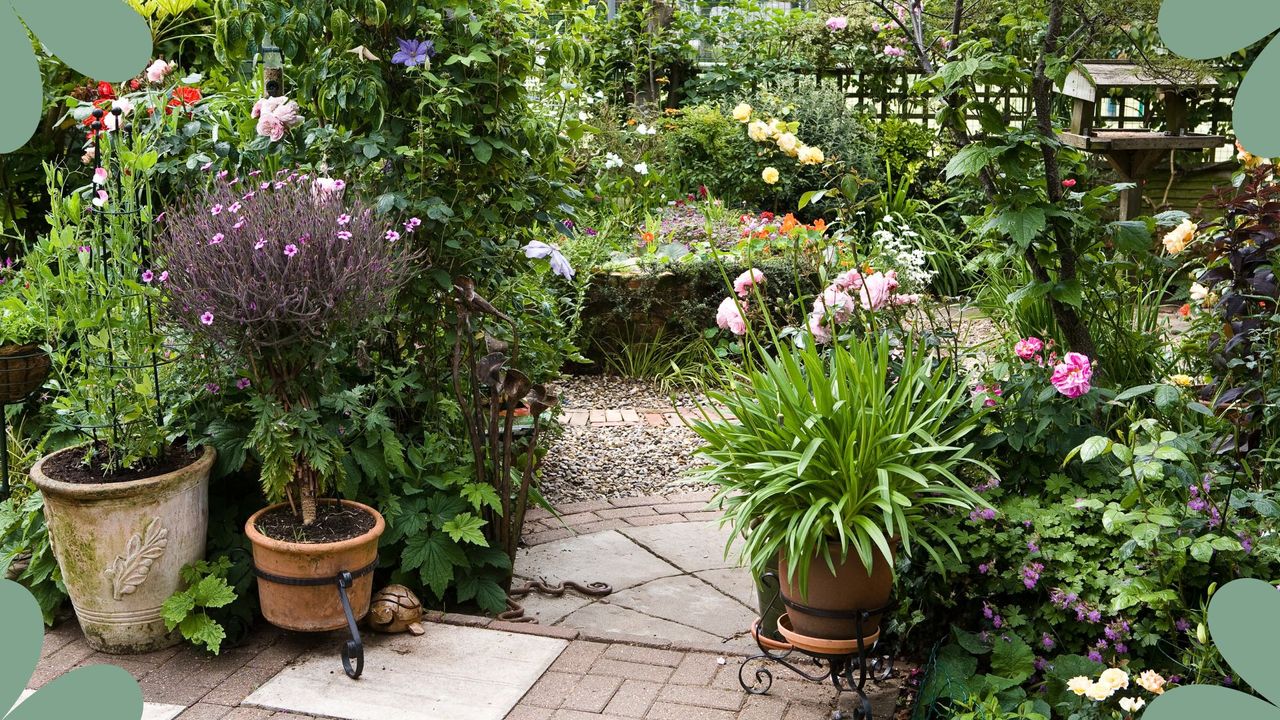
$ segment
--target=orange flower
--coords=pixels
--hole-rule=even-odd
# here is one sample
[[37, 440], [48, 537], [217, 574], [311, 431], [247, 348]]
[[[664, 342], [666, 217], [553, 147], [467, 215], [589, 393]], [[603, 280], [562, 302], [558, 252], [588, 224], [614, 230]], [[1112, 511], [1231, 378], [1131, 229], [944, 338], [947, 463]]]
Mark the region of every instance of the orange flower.
[[870, 263], [866, 263], [863, 267], [863, 273], [866, 275], [871, 275], [875, 272], [873, 267]]
[[785, 235], [790, 233], [799, 224], [793, 214], [789, 213], [784, 216], [784, 218], [780, 230], [781, 234]]
[[637, 122], [635, 118], [629, 118], [626, 123], [629, 126], [634, 126]]
[[655, 238], [654, 234], [651, 232], [644, 232], [641, 236], [642, 240], [647, 244], [651, 244], [654, 242]]
[[1189, 316], [1190, 312], [1190, 304], [1184, 304], [1177, 311], [1180, 316], [1185, 317]]
[[812, 230], [820, 232], [825, 232], [826, 226], [825, 220], [823, 218], [819, 218], [815, 220], [811, 227]]

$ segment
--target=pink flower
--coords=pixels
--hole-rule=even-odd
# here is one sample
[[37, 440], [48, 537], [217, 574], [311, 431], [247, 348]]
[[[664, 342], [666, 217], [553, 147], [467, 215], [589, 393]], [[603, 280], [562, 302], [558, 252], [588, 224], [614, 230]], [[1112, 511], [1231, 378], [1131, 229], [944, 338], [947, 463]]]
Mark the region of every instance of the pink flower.
[[200, 321], [203, 325], [207, 326], [211, 326], [214, 321], [214, 316], [212, 312], [206, 310], [200, 317]]
[[298, 248], [295, 244], [291, 243], [286, 245], [283, 251], [286, 256], [291, 257], [295, 256], [298, 252]]
[[763, 284], [766, 280], [764, 274], [755, 267], [739, 275], [734, 282], [734, 292], [741, 298], [745, 298], [749, 295], [752, 288], [757, 284]]
[[889, 57], [900, 58], [905, 56], [905, 51], [891, 44], [890, 45], [886, 45], [883, 51], [885, 55]]
[[265, 247], [266, 243], [265, 239], [260, 237], [253, 247], [257, 250], [261, 250]]
[[338, 216], [336, 221], [338, 225], [347, 225], [351, 220], [351, 216], [345, 213]]
[[837, 276], [833, 284], [843, 290], [848, 291], [861, 289], [863, 285], [863, 276], [858, 270], [850, 270]]
[[249, 378], [241, 378], [237, 380], [236, 385], [237, 389], [242, 390], [242, 391], [250, 387], [252, 383]]
[[159, 83], [174, 69], [174, 65], [161, 59], [156, 59], [145, 71], [147, 80], [153, 83]]
[[259, 120], [256, 127], [256, 131], [259, 136], [266, 137], [273, 141], [278, 141], [284, 138], [287, 129], [283, 122], [273, 115], [263, 115]]
[[834, 32], [846, 29], [848, 25], [848, 21], [846, 17], [842, 16], [833, 16], [826, 20], [825, 25], [827, 29]]
[[216, 204], [211, 207], [210, 211], [211, 215], [216, 216], [220, 215], [223, 211], [224, 207], [220, 204]]
[[878, 310], [889, 304], [892, 294], [899, 284], [896, 278], [896, 272], [892, 271], [886, 273], [877, 272], [864, 278], [860, 293], [861, 304], [864, 309]]
[[808, 321], [808, 329], [818, 344], [826, 344], [831, 342], [832, 338], [830, 331], [825, 326], [823, 322], [823, 317], [819, 315], [811, 315]]
[[976, 397], [985, 395], [984, 407], [992, 407], [996, 406], [996, 398], [1002, 396], [1003, 392], [1001, 386], [994, 384], [989, 386], [979, 383], [972, 390], [971, 394]]
[[159, 283], [163, 283], [167, 281], [169, 277], [169, 271], [162, 271], [159, 277]]
[[267, 137], [274, 141], [281, 140], [287, 130], [303, 122], [299, 108], [296, 102], [285, 97], [270, 97], [259, 99], [252, 109], [251, 116], [258, 119], [256, 130], [259, 136]]
[[93, 174], [93, 183], [96, 184], [101, 185], [106, 183], [108, 178], [108, 171], [103, 167], [97, 167]]
[[144, 283], [151, 283], [154, 278], [154, 272], [150, 270], [146, 270], [142, 273], [141, 278]]
[[225, 235], [222, 233], [215, 233], [210, 239], [209, 244], [213, 245], [221, 243], [225, 239]]
[[416, 217], [412, 217], [404, 223], [405, 232], [412, 234], [415, 230], [415, 229], [421, 225], [421, 220]]
[[1090, 359], [1081, 353], [1069, 352], [1063, 357], [1063, 362], [1055, 367], [1050, 381], [1060, 393], [1069, 398], [1077, 398], [1089, 392], [1093, 369]]
[[343, 230], [336, 233], [336, 237], [343, 240], [348, 240], [354, 236], [351, 232]]
[[[746, 333], [746, 322], [734, 297], [726, 297], [719, 306], [716, 320], [719, 327], [740, 336]], [[745, 302], [742, 306], [742, 311], [747, 310]]]
[[316, 178], [313, 182], [312, 186], [313, 194], [320, 200], [332, 199], [340, 197], [346, 185], [345, 181], [339, 179], [325, 178]]
[[394, 242], [400, 239], [400, 234], [394, 230], [389, 230], [386, 232], [385, 239], [389, 242]]
[[836, 285], [832, 285], [825, 290], [822, 295], [815, 299], [812, 315], [824, 320], [828, 315], [837, 324], [847, 323], [852, 316], [855, 308], [855, 300]]
[[92, 201], [93, 206], [101, 208], [105, 206], [109, 198], [108, 193], [104, 190], [99, 189], [96, 193]]
[[1074, 187], [1078, 182], [1074, 179], [1070, 179], [1070, 178], [1062, 181], [1062, 187], [1069, 189]]
[[1036, 337], [1028, 337], [1020, 340], [1015, 344], [1014, 349], [1015, 354], [1024, 361], [1029, 361], [1035, 358], [1042, 351], [1044, 344], [1042, 340]]

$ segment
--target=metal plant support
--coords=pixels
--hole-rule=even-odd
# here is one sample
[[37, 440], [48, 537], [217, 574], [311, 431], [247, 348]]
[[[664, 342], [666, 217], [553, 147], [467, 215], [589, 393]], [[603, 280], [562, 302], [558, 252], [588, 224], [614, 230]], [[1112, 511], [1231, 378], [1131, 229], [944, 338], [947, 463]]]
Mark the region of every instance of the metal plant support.
[[[805, 607], [781, 597], [781, 587], [776, 573], [765, 573], [761, 581], [772, 579], [779, 589], [774, 604], [780, 599], [789, 606], [800, 608], [811, 614], [827, 618], [854, 621], [858, 639], [856, 652], [838, 655], [819, 653], [788, 644], [769, 640], [761, 630], [758, 618], [751, 630], [761, 652], [744, 659], [739, 671], [739, 683], [745, 691], [754, 695], [766, 695], [772, 686], [773, 674], [767, 665], [774, 664], [779, 665], [812, 682], [831, 681], [838, 693], [853, 692], [858, 698], [852, 716], [839, 712], [834, 715], [835, 720], [872, 720], [872, 705], [865, 691], [866, 682], [873, 678], [879, 681], [887, 680], [893, 673], [893, 658], [891, 654], [874, 655], [879, 643], [864, 645], [863, 623], [892, 609], [892, 604], [877, 609], [847, 612], [824, 610]], [[748, 666], [759, 662], [752, 682], [748, 682]]]
[[[130, 424], [151, 420], [122, 421], [119, 414], [117, 373], [141, 372], [149, 375], [151, 387], [148, 400], [154, 407], [154, 421], [159, 428], [165, 424], [161, 396], [160, 368], [174, 360], [162, 358], [157, 333], [156, 315], [151, 294], [122, 292], [121, 281], [124, 277], [137, 278], [150, 265], [154, 223], [141, 223], [141, 209], [138, 196], [126, 197], [126, 189], [121, 177], [120, 146], [133, 138], [134, 126], [123, 121], [121, 108], [111, 109], [117, 131], [106, 132], [105, 113], [100, 109], [93, 110], [94, 174], [103, 168], [103, 135], [108, 136], [107, 145], [116, 161], [104, 184], [116, 206], [91, 207], [92, 236], [89, 246], [90, 285], [87, 292], [99, 303], [105, 319], [105, 362], [88, 355], [84, 359], [84, 376], [91, 381], [95, 374], [101, 374], [109, 387], [109, 418], [104, 422], [74, 426], [90, 437], [95, 445], [105, 438], [116, 445]], [[145, 319], [149, 342], [143, 347], [131, 347], [129, 332], [117, 337], [114, 331], [123, 322], [130, 303], [141, 303], [133, 308], [141, 311]], [[112, 233], [122, 233], [137, 240], [131, 255], [116, 250], [111, 241]], [[112, 219], [125, 226], [107, 227]], [[94, 409], [86, 406], [87, 414], [92, 415]]]
[[[536, 451], [547, 413], [558, 405], [558, 397], [551, 388], [533, 384], [527, 375], [510, 365], [519, 357], [520, 338], [513, 320], [476, 292], [474, 280], [460, 277], [454, 285], [456, 322], [452, 369], [455, 394], [465, 422], [472, 451], [477, 482], [490, 484], [500, 497], [501, 512], [485, 508], [487, 539], [505, 552], [513, 568], [527, 506], [539, 462]], [[535, 622], [525, 616], [518, 601], [531, 592], [559, 596], [569, 587], [597, 598], [613, 592], [607, 584], [570, 582], [554, 587], [541, 581], [508, 591], [508, 610], [502, 614], [503, 619], [518, 622]], [[511, 337], [509, 343], [484, 331], [485, 323], [503, 324]], [[533, 424], [517, 427], [514, 419], [519, 408], [527, 408]]]

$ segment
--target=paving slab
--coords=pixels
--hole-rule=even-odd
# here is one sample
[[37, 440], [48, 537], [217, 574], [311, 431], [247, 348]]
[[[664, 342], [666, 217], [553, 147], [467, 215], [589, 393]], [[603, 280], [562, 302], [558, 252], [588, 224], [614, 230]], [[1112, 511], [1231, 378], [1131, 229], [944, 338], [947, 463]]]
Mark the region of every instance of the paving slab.
[[658, 618], [609, 602], [596, 602], [569, 615], [559, 624], [594, 632], [648, 638], [661, 641], [674, 641], [688, 643], [711, 644], [722, 642], [722, 638], [714, 634], [685, 625]]
[[722, 638], [730, 638], [748, 630], [756, 614], [746, 606], [714, 589], [695, 577], [681, 576], [656, 580], [614, 594], [609, 597], [610, 602], [651, 616], [693, 627]]
[[568, 645], [565, 640], [460, 626], [432, 625], [421, 638], [406, 634], [367, 638], [364, 675], [355, 682], [344, 675], [333, 647], [310, 652], [254, 692], [243, 704], [298, 714], [309, 714], [353, 720], [502, 720]]
[[536, 618], [541, 625], [555, 625], [572, 613], [593, 602], [595, 598], [588, 598], [570, 589], [559, 597], [531, 593], [519, 601], [525, 612], [526, 616]]
[[515, 563], [515, 575], [527, 578], [545, 578], [548, 582], [576, 581], [581, 583], [602, 582], [610, 584], [615, 591], [635, 586], [658, 578], [682, 574], [681, 570], [637, 546], [634, 542], [617, 531], [608, 531], [585, 535], [581, 535], [520, 550]]
[[754, 582], [750, 570], [736, 567], [696, 572], [694, 576], [714, 587], [722, 593], [735, 599], [753, 612], [758, 612], [758, 601]]
[[737, 563], [736, 551], [731, 551], [727, 559], [724, 553], [731, 531], [728, 527], [721, 528], [717, 521], [705, 522], [690, 522], [658, 526], [630, 527], [619, 532], [686, 573], [735, 567]]
[[[172, 720], [186, 710], [186, 706], [168, 704], [154, 703], [144, 703], [143, 708], [143, 713], [140, 720]], [[20, 695], [15, 707], [37, 691], [33, 689], [25, 689]]]

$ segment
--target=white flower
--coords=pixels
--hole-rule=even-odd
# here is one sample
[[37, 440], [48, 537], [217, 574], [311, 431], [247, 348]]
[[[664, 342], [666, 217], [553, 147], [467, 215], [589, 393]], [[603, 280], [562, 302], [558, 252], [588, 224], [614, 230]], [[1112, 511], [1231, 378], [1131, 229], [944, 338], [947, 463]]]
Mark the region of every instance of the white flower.
[[649, 126], [641, 122], [636, 128], [637, 135], [656, 135], [657, 131], [656, 126]]
[[772, 135], [772, 131], [769, 125], [763, 121], [759, 120], [755, 120], [748, 123], [748, 135], [754, 142], [762, 142], [769, 139]]
[[1171, 255], [1175, 255], [1181, 252], [1194, 237], [1197, 230], [1197, 225], [1189, 219], [1184, 219], [1181, 224], [1168, 233], [1163, 239], [1162, 242], [1167, 252]]
[[1078, 676], [1070, 679], [1067, 684], [1067, 688], [1072, 692], [1078, 696], [1084, 696], [1092, 685], [1092, 681], [1087, 676]]
[[1146, 703], [1146, 701], [1139, 697], [1124, 697], [1119, 700], [1119, 705], [1123, 711], [1132, 713], [1137, 711], [1143, 707]]
[[1102, 701], [1111, 697], [1117, 690], [1104, 682], [1098, 682], [1092, 683], [1086, 691], [1085, 696], [1094, 701]]
[[612, 152], [608, 152], [605, 157], [605, 169], [612, 169], [621, 168], [625, 164], [621, 158], [616, 154]]
[[821, 149], [809, 146], [806, 146], [799, 149], [798, 154], [798, 160], [801, 164], [808, 165], [816, 165], [825, 162], [825, 156]]
[[642, 162], [632, 166], [635, 172], [641, 175], [646, 175], [650, 172], [646, 163]]
[[578, 118], [580, 122], [586, 123], [589, 119], [589, 115], [584, 111], [580, 111], [578, 114]]
[[799, 153], [800, 145], [798, 138], [793, 133], [787, 132], [777, 136], [776, 141], [778, 148], [789, 156], [794, 157]]
[[1127, 672], [1118, 668], [1111, 668], [1102, 672], [1098, 681], [1114, 689], [1121, 689], [1128, 688], [1129, 684], [1129, 676]]
[[1208, 297], [1209, 293], [1208, 288], [1195, 281], [1190, 288], [1190, 299], [1191, 299], [1197, 302], [1203, 302]]

